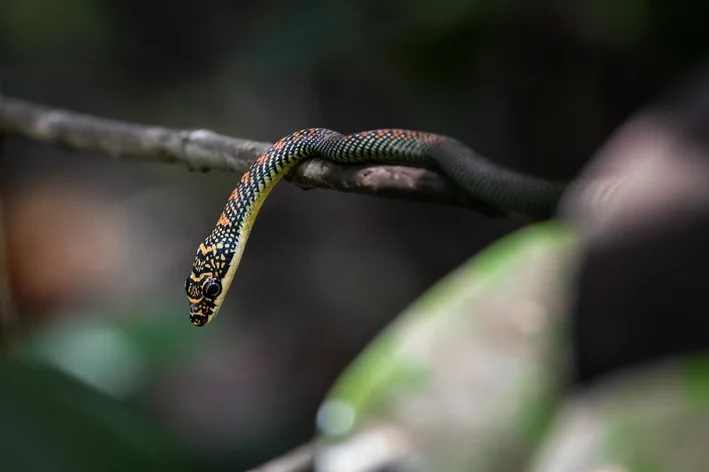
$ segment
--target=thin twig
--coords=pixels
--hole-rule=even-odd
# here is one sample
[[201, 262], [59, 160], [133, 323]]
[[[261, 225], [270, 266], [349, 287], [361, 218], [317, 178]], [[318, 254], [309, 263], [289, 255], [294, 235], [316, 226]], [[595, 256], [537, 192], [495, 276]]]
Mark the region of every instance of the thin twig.
[[300, 446], [281, 456], [247, 472], [305, 472], [313, 470], [315, 457], [318, 445], [316, 440]]
[[[0, 132], [5, 132], [78, 150], [106, 153], [116, 158], [184, 164], [192, 170], [227, 170], [242, 173], [272, 144], [230, 137], [203, 129], [183, 130], [126, 123], [39, 105], [12, 98], [0, 96]], [[428, 202], [470, 208], [489, 216], [503, 216], [504, 212], [469, 195], [446, 178], [433, 170], [400, 166], [339, 165], [320, 159], [310, 159], [295, 168], [286, 179], [303, 188], [323, 188], [358, 194]]]

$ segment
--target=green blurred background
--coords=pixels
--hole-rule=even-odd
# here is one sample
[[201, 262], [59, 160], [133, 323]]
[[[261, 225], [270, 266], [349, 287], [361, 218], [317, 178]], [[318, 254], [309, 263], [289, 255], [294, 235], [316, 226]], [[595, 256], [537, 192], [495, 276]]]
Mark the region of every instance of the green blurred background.
[[[10, 461], [1, 470], [117, 470], [242, 470], [282, 453], [312, 437], [316, 408], [335, 378], [381, 328], [428, 287], [492, 241], [520, 226], [516, 222], [490, 219], [463, 210], [279, 186], [264, 207], [227, 303], [216, 324], [197, 330], [189, 324], [183, 287], [197, 246], [215, 222], [238, 177], [228, 173], [193, 173], [179, 166], [117, 162], [100, 155], [74, 153], [11, 137], [0, 154], [0, 181], [6, 224], [10, 292], [20, 320], [0, 369], [0, 455]], [[619, 123], [705, 57], [709, 4], [703, 1], [631, 0], [531, 1], [470, 0], [308, 1], [236, 1], [0, 0], [0, 82], [4, 93], [46, 104], [128, 121], [176, 127], [208, 128], [238, 137], [271, 142], [302, 127], [324, 126], [346, 133], [387, 126], [420, 129], [454, 136], [505, 166], [552, 178], [572, 178]]]

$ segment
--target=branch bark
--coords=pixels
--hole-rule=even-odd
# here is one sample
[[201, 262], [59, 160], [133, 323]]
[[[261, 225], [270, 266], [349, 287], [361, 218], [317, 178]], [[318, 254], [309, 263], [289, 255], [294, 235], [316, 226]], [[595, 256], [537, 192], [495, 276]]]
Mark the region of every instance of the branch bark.
[[[40, 105], [0, 95], [0, 131], [76, 150], [105, 153], [119, 159], [185, 164], [192, 171], [224, 170], [242, 173], [272, 144], [230, 137], [204, 129], [192, 129], [184, 130], [127, 123]], [[472, 209], [491, 217], [508, 215], [488, 204], [469, 195], [444, 176], [432, 170], [400, 166], [342, 165], [316, 158], [307, 160], [294, 168], [285, 179], [303, 188], [321, 188], [366, 195], [435, 203]]]

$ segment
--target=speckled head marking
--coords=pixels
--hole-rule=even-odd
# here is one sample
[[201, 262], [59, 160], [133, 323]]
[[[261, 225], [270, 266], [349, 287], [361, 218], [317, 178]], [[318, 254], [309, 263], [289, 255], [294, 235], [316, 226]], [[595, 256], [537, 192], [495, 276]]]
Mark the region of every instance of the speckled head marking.
[[399, 129], [384, 129], [368, 131], [345, 136], [329, 129], [313, 128], [296, 132], [280, 140], [259, 157], [242, 177], [230, 197], [214, 229], [198, 248], [192, 270], [186, 281], [185, 287], [190, 305], [190, 321], [197, 326], [206, 325], [216, 316], [232, 282], [255, 218], [264, 200], [280, 179], [299, 161], [315, 155], [340, 163], [393, 163], [423, 166], [435, 165], [472, 195], [501, 209], [534, 217], [547, 218], [553, 213], [564, 187], [501, 168], [482, 158], [456, 140], [439, 135]]
[[210, 322], [218, 312], [231, 280], [229, 272], [230, 263], [233, 259], [234, 251], [232, 244], [226, 245], [224, 241], [229, 241], [229, 237], [223, 234], [218, 234], [214, 231], [199, 247], [194, 262], [192, 271], [185, 281], [185, 288], [190, 305], [190, 321], [196, 326], [202, 326]]

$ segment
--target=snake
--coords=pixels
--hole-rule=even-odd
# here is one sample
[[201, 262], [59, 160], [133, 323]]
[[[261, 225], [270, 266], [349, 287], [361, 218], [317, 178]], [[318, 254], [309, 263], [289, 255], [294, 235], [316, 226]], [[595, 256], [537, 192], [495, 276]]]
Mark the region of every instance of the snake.
[[553, 217], [566, 183], [546, 180], [507, 169], [479, 155], [458, 140], [444, 135], [403, 129], [380, 129], [345, 135], [326, 128], [310, 128], [298, 131], [279, 140], [258, 157], [243, 175], [228, 199], [215, 227], [198, 247], [191, 272], [184, 283], [189, 303], [190, 321], [194, 326], [204, 326], [212, 321], [220, 309], [231, 285], [258, 213], [268, 195], [283, 176], [298, 163], [307, 158], [318, 157], [341, 164], [392, 164], [436, 168], [465, 191], [485, 202], [510, 214], [519, 214], [539, 220]]

